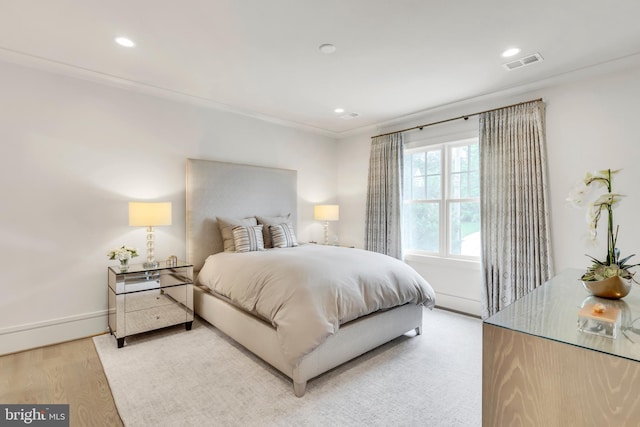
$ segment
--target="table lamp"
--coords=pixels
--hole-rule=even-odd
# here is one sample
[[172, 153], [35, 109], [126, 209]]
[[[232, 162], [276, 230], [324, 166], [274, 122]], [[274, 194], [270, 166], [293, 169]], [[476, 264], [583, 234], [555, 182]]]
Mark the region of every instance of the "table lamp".
[[314, 208], [314, 220], [324, 221], [324, 244], [328, 246], [328, 233], [329, 221], [339, 221], [339, 205], [316, 205]]
[[154, 256], [154, 226], [160, 226], [171, 225], [172, 221], [172, 207], [171, 202], [161, 202], [157, 203], [143, 202], [129, 202], [129, 225], [147, 227], [147, 261], [142, 265], [146, 268], [155, 268], [159, 265]]

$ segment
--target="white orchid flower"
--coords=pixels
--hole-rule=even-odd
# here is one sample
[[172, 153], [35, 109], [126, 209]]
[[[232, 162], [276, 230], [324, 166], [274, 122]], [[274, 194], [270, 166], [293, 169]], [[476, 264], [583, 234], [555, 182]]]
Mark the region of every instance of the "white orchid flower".
[[601, 170], [596, 173], [603, 177], [608, 177], [610, 172], [611, 176], [612, 175], [617, 173], [621, 171], [621, 169], [612, 170], [609, 169], [605, 170]]
[[595, 205], [606, 205], [613, 206], [614, 204], [618, 204], [621, 199], [624, 195], [616, 193], [605, 193], [598, 197], [593, 203]]
[[[633, 279], [633, 274], [628, 269], [640, 265], [636, 264], [632, 265], [625, 262], [632, 256], [621, 259], [619, 250], [616, 245], [618, 234], [618, 226], [614, 226], [613, 215], [613, 210], [625, 196], [612, 191], [612, 176], [621, 170], [599, 170], [594, 173], [587, 173], [581, 184], [577, 185], [571, 192], [567, 200], [579, 206], [587, 206], [586, 219], [588, 226], [588, 233], [592, 243], [596, 240], [598, 223], [604, 210], [608, 215], [607, 234], [607, 254], [604, 262], [592, 257], [593, 263], [581, 277], [582, 281], [593, 281], [602, 280], [609, 277], [617, 276], [627, 279]], [[591, 198], [588, 191], [593, 188], [605, 188], [604, 192], [600, 191]]]
[[574, 188], [570, 191], [569, 196], [566, 200], [570, 202], [573, 205], [577, 207], [582, 207], [587, 195], [591, 189], [584, 181], [580, 181], [575, 184]]

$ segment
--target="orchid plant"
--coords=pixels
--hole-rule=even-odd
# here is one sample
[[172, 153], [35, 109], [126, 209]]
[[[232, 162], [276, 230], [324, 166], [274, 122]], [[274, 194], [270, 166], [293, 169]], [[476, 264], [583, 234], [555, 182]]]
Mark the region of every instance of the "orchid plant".
[[136, 248], [128, 247], [123, 245], [122, 247], [109, 251], [107, 255], [109, 259], [113, 260], [116, 259], [120, 261], [127, 261], [132, 258], [138, 256], [137, 250]]
[[[591, 256], [587, 255], [593, 262], [580, 279], [584, 281], [600, 281], [617, 275], [624, 279], [633, 279], [634, 274], [628, 270], [640, 264], [626, 264], [635, 254], [626, 257], [621, 259], [619, 250], [616, 246], [618, 235], [619, 225], [614, 228], [613, 215], [613, 207], [619, 204], [624, 195], [612, 192], [612, 176], [620, 171], [608, 169], [599, 171], [594, 174], [588, 173], [584, 179], [575, 186], [567, 200], [577, 207], [587, 207], [587, 221], [589, 225], [589, 234], [591, 239], [595, 240], [597, 236], [597, 226], [603, 211], [607, 211], [608, 217], [607, 255], [605, 260], [601, 261]], [[593, 188], [605, 188], [606, 192], [589, 202]]]

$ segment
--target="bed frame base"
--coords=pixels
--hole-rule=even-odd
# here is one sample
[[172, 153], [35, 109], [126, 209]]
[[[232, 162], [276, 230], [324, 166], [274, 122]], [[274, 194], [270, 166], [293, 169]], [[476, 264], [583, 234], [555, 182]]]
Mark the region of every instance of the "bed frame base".
[[413, 329], [419, 336], [421, 332], [423, 306], [407, 304], [393, 309], [372, 314], [341, 326], [337, 334], [332, 335], [321, 345], [302, 359], [298, 366], [292, 366], [286, 362], [279, 346], [276, 330], [269, 324], [239, 309], [215, 296], [200, 286], [194, 286], [194, 310], [198, 315], [288, 377], [292, 379], [295, 396], [301, 397], [305, 394], [307, 381], [389, 341]]

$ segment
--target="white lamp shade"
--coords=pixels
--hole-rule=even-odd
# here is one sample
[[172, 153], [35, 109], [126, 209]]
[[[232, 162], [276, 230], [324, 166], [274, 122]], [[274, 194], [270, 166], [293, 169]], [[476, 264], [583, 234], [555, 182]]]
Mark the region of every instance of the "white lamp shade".
[[145, 227], [171, 225], [172, 223], [172, 206], [171, 202], [150, 203], [151, 202], [129, 202], [129, 226], [140, 226]]
[[339, 221], [339, 205], [316, 205], [314, 208], [314, 219], [322, 221]]

